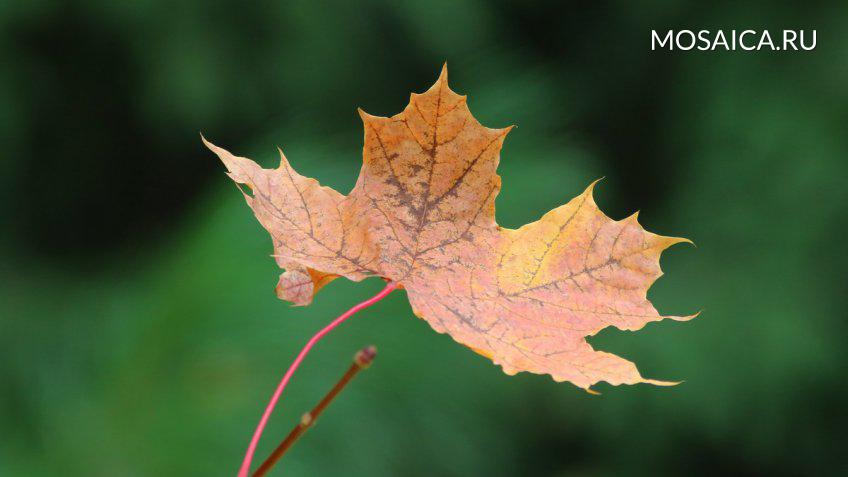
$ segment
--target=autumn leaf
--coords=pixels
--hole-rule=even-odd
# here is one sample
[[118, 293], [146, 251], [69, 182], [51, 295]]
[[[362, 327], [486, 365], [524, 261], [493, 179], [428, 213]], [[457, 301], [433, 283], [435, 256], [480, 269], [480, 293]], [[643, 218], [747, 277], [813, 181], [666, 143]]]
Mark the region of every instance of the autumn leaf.
[[306, 306], [321, 287], [338, 276], [357, 281], [374, 275], [390, 280], [405, 288], [414, 313], [428, 322], [433, 328], [494, 361], [508, 374], [524, 371], [551, 375], [556, 381], [569, 381], [585, 389], [598, 382], [672, 384], [643, 378], [632, 363], [613, 354], [594, 350], [585, 340], [607, 326], [636, 331], [649, 322], [665, 319], [687, 320], [695, 316], [661, 316], [645, 296], [649, 287], [661, 274], [659, 258], [663, 249], [687, 239], [660, 236], [643, 230], [635, 215], [616, 222], [602, 213], [593, 200], [594, 183], [576, 198], [515, 231], [496, 224], [494, 201], [502, 184], [496, 172], [502, 143], [511, 128], [493, 129], [482, 126], [470, 113], [465, 98], [449, 89], [445, 67], [436, 83], [424, 94], [413, 94], [403, 112], [389, 118], [373, 116], [360, 110], [365, 129], [364, 162], [356, 185], [347, 196], [296, 173], [280, 150], [280, 166], [266, 170], [247, 158], [237, 157], [203, 139], [224, 163], [233, 181], [248, 187], [243, 196], [273, 240], [276, 260], [284, 270], [277, 287], [278, 297]]

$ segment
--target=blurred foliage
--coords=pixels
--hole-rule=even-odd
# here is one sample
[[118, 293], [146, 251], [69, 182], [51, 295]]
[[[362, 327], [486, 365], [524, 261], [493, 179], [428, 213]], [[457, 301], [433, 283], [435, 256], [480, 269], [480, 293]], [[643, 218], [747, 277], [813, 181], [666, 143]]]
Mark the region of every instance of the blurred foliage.
[[[518, 125], [503, 150], [498, 220], [517, 227], [577, 194], [596, 177], [607, 176], [596, 194], [601, 207], [615, 218], [641, 208], [640, 220], [652, 231], [694, 238], [698, 248], [673, 248], [662, 261], [669, 274], [653, 287], [650, 298], [668, 314], [706, 310], [695, 322], [654, 324], [636, 335], [606, 330], [592, 342], [636, 361], [648, 377], [687, 380], [676, 388], [602, 386], [600, 398], [534, 374], [507, 377], [496, 367], [415, 319], [400, 292], [343, 326], [308, 358], [274, 417], [258, 452], [265, 456], [303, 411], [335, 381], [356, 349], [373, 342], [381, 351], [372, 370], [359, 377], [282, 463], [280, 475], [431, 476], [733, 474], [836, 475], [847, 471], [845, 392], [845, 294], [848, 152], [848, 8], [843, 2], [775, 5], [770, 3], [590, 2], [568, 6], [553, 2], [340, 2], [126, 1], [0, 3], [0, 143], [2, 147], [0, 250], [0, 476], [226, 475], [235, 471], [254, 425], [281, 372], [307, 337], [346, 307], [379, 290], [379, 281], [332, 283], [309, 308], [289, 308], [273, 296], [276, 271], [269, 241], [215, 160], [199, 143], [198, 130], [228, 149], [272, 164], [278, 143], [298, 170], [342, 191], [350, 190], [359, 168], [362, 133], [355, 107], [386, 116], [401, 110], [409, 93], [429, 87], [446, 59], [454, 89], [469, 94], [471, 111], [487, 126]], [[818, 49], [809, 53], [650, 52], [650, 29], [715, 27], [818, 29]]]

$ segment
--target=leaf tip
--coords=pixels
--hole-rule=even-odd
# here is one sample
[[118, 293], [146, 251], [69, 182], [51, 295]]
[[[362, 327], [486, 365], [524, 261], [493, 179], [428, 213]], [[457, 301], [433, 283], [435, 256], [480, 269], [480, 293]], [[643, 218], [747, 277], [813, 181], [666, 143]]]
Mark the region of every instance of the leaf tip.
[[585, 387], [587, 388], [582, 388], [585, 392], [589, 394], [594, 396], [598, 396], [602, 395], [602, 393], [593, 389], [590, 387]]
[[698, 317], [704, 310], [702, 309], [693, 314], [685, 316], [680, 316], [670, 317], [676, 321], [689, 321]]
[[598, 183], [605, 179], [605, 176], [603, 176], [599, 178], [590, 183], [588, 187], [584, 190], [583, 195], [588, 195], [588, 197], [593, 197], [594, 191], [595, 188]]
[[378, 117], [366, 112], [365, 110], [358, 106], [357, 111], [364, 124], [371, 124], [374, 120], [378, 119]]
[[204, 145], [209, 149], [214, 152], [218, 149], [220, 149], [216, 145], [212, 143], [206, 138], [205, 137], [202, 132], [199, 132], [200, 137]]
[[280, 159], [280, 163], [278, 167], [280, 169], [285, 169], [288, 165], [289, 163], [281, 147], [277, 146], [277, 149], [279, 153]]
[[441, 69], [440, 74], [437, 81], [447, 83], [448, 79], [448, 66], [447, 61], [445, 61]]
[[685, 381], [666, 381], [650, 379], [643, 379], [642, 382], [647, 384], [651, 384], [657, 386], [661, 386], [665, 387], [676, 386], [683, 383]]
[[681, 237], [677, 237], [666, 236], [662, 237], [665, 241], [665, 248], [667, 248], [680, 243], [685, 243], [692, 246], [697, 247], [693, 241], [687, 238]]
[[637, 210], [625, 219], [625, 222], [632, 222], [638, 225], [639, 225], [639, 216], [640, 212], [641, 211]]

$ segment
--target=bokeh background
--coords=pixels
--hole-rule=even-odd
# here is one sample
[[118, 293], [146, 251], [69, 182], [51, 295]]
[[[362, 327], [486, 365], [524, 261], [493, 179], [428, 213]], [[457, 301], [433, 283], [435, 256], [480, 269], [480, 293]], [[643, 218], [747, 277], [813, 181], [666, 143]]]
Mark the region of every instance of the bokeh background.
[[[599, 386], [600, 397], [534, 374], [513, 377], [414, 318], [402, 292], [364, 312], [321, 343], [295, 377], [259, 448], [260, 460], [346, 368], [354, 351], [371, 342], [380, 348], [376, 364], [356, 380], [284, 460], [275, 475], [366, 476], [836, 475], [847, 472], [845, 232], [848, 228], [848, 6], [843, 2], [785, 3], [584, 2], [380, 1], [355, 2], [59, 1], [0, 2], [0, 423], [0, 476], [234, 475], [259, 415], [284, 369], [308, 337], [344, 309], [382, 288], [376, 278], [357, 284], [337, 279], [308, 308], [292, 308], [276, 299], [271, 243], [214, 157], [201, 144], [198, 131], [231, 150], [272, 166], [279, 144], [297, 169], [347, 193], [360, 170], [362, 134], [356, 106], [382, 116], [401, 111], [411, 91], [424, 91], [448, 60], [453, 89], [468, 94], [471, 110], [487, 126], [519, 125], [505, 142], [500, 171], [505, 185], [497, 203], [500, 224], [516, 227], [575, 196], [591, 181], [605, 175], [596, 197], [603, 210], [619, 219], [638, 209], [648, 230], [693, 238], [698, 248], [676, 246], [662, 258], [666, 273], [649, 294], [661, 311], [676, 314], [705, 310], [693, 323], [656, 323], [637, 333], [604, 331], [592, 342], [636, 361], [648, 377], [686, 381], [675, 388]], [[817, 29], [818, 45], [814, 52], [651, 52], [650, 29]]]

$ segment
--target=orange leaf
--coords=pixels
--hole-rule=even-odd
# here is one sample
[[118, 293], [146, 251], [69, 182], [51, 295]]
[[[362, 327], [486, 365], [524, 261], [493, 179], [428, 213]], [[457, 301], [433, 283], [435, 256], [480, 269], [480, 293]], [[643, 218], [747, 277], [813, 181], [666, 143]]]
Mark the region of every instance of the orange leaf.
[[433, 328], [501, 365], [507, 374], [523, 371], [552, 375], [556, 381], [569, 381], [586, 390], [596, 382], [674, 384], [642, 378], [633, 363], [612, 354], [594, 350], [585, 339], [607, 326], [636, 331], [649, 322], [669, 318], [685, 321], [694, 317], [661, 317], [645, 296], [649, 287], [661, 274], [658, 257], [666, 247], [688, 240], [651, 234], [638, 225], [636, 214], [618, 222], [602, 214], [592, 198], [593, 183], [577, 198], [516, 230], [503, 229], [496, 224], [494, 202], [502, 183], [496, 171], [503, 142], [511, 128], [492, 129], [482, 126], [470, 113], [465, 99], [448, 88], [446, 66], [436, 83], [425, 94], [412, 94], [407, 108], [389, 119], [360, 112], [365, 130], [364, 164], [354, 189], [345, 196], [295, 172], [281, 152], [281, 166], [270, 171], [203, 140], [223, 160], [233, 181], [251, 188], [245, 198], [273, 239], [277, 263], [285, 269], [277, 289], [278, 297], [306, 306], [320, 287], [339, 275], [357, 281], [369, 276], [381, 276], [405, 287], [414, 313], [428, 321]]

